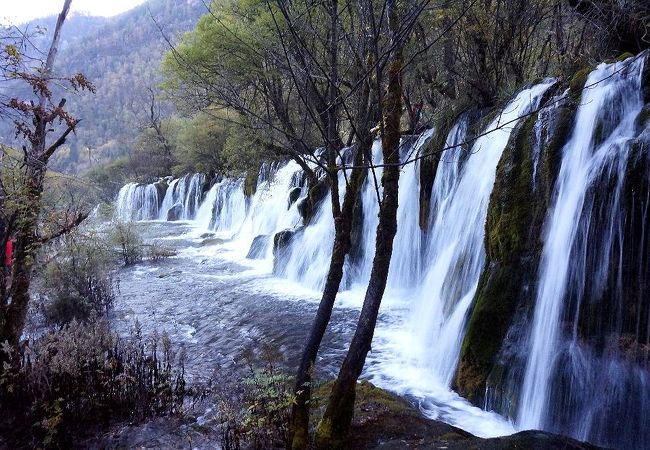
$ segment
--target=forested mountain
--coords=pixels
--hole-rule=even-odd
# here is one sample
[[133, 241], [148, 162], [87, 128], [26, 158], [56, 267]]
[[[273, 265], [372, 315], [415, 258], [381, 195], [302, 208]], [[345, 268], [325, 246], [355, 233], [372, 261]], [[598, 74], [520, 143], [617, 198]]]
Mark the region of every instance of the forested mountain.
[[[59, 154], [56, 161], [57, 169], [72, 172], [83, 172], [93, 166], [107, 162], [124, 153], [128, 143], [138, 134], [139, 114], [145, 114], [148, 88], [155, 86], [160, 60], [169, 47], [166, 39], [175, 40], [180, 33], [191, 30], [199, 17], [207, 11], [201, 0], [151, 0], [127, 12], [112, 18], [102, 18], [80, 15], [72, 16], [65, 24], [56, 71], [63, 75], [81, 72], [94, 84], [97, 90], [94, 95], [68, 95], [69, 111], [76, 117], [83, 120], [75, 135], [68, 140], [69, 147]], [[45, 34], [35, 37], [34, 44], [39, 48], [50, 39], [49, 33], [53, 30], [56, 16], [36, 20], [20, 27], [34, 32], [40, 27], [47, 30]], [[4, 142], [12, 142], [14, 128], [8, 120], [0, 124], [0, 135]]]

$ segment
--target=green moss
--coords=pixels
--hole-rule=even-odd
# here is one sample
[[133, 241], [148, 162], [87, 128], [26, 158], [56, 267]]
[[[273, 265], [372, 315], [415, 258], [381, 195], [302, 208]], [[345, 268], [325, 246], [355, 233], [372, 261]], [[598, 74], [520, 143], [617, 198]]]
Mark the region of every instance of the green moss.
[[544, 187], [544, 201], [547, 207], [551, 200], [552, 192], [561, 163], [562, 151], [571, 133], [573, 121], [577, 105], [571, 102], [560, 106], [556, 111], [557, 117], [553, 125], [555, 126], [553, 134], [547, 142], [543, 151], [541, 169], [541, 176]]
[[453, 121], [445, 117], [445, 121], [437, 125], [434, 135], [427, 144], [424, 153], [430, 155], [422, 159], [420, 163], [420, 181], [419, 214], [419, 225], [422, 230], [426, 232], [430, 220], [431, 200], [432, 188], [434, 183], [438, 165], [441, 157], [444, 157], [443, 152], [445, 145], [447, 136], [453, 125]]
[[509, 258], [518, 255], [523, 249], [529, 226], [531, 210], [534, 206], [532, 199], [532, 150], [531, 146], [534, 125], [537, 117], [533, 116], [527, 120], [521, 128], [515, 133], [514, 141], [504, 153], [497, 170], [495, 186], [491, 198], [491, 204], [488, 212], [486, 228], [486, 249], [490, 260], [504, 261]]
[[440, 439], [444, 441], [457, 441], [466, 439], [466, 436], [456, 432], [447, 432], [449, 433], [445, 433], [440, 436]]
[[605, 62], [608, 64], [625, 61], [625, 60], [635, 56], [631, 53], [629, 52], [625, 52], [618, 56], [618, 57], [606, 59]]
[[259, 173], [259, 170], [249, 170], [246, 175], [244, 182], [244, 194], [247, 196], [253, 196], [256, 192]]
[[582, 91], [585, 85], [589, 75], [593, 70], [591, 66], [590, 67], [586, 67], [576, 72], [570, 80], [569, 82], [570, 96], [575, 99], [579, 99], [582, 95]]
[[498, 165], [495, 184], [490, 201], [486, 223], [485, 246], [487, 254], [486, 267], [480, 279], [474, 305], [461, 351], [461, 357], [455, 383], [458, 390], [472, 401], [479, 403], [485, 390], [485, 384], [519, 301], [523, 277], [535, 269], [522, 263], [524, 257], [537, 247], [537, 240], [531, 231], [539, 214], [541, 195], [533, 193], [533, 176], [532, 145], [537, 114], [516, 128], [506, 148]]

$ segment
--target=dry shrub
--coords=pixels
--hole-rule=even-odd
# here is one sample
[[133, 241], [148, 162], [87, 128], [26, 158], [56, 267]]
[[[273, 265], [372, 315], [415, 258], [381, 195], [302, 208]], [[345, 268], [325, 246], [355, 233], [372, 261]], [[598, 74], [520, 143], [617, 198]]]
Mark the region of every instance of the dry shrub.
[[167, 335], [144, 338], [137, 326], [128, 339], [121, 338], [109, 330], [105, 322], [85, 323], [72, 322], [57, 331], [50, 332], [25, 344], [18, 354], [5, 345], [2, 350], [10, 356], [0, 376], [0, 408], [3, 412], [0, 422], [0, 431], [11, 448], [31, 447], [70, 448], [75, 442], [112, 424], [123, 421], [137, 422], [155, 415], [175, 414], [179, 412], [185, 395], [184, 371], [182, 357], [175, 358]]

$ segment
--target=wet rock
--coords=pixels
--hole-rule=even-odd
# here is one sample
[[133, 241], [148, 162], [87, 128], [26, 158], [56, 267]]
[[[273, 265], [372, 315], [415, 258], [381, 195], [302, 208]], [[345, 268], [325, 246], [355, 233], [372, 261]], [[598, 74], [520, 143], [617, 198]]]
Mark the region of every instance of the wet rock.
[[154, 183], [155, 188], [156, 187], [158, 199], [158, 208], [160, 208], [164, 199], [166, 192], [168, 188], [168, 184], [164, 179]]
[[329, 191], [329, 186], [325, 178], [320, 178], [314, 185], [310, 187], [306, 198], [300, 201], [297, 206], [299, 212], [303, 220], [303, 225], [308, 225], [316, 212], [321, 201], [323, 201]]
[[273, 269], [274, 273], [279, 274], [283, 272], [284, 265], [289, 252], [290, 246], [293, 240], [302, 232], [302, 227], [297, 229], [286, 229], [275, 234], [273, 240], [273, 247], [274, 265]]
[[223, 244], [223, 243], [227, 241], [225, 239], [217, 238], [209, 238], [204, 240], [199, 243], [199, 247], [202, 247], [211, 246]]
[[301, 194], [302, 190], [300, 187], [296, 187], [292, 189], [291, 189], [289, 193], [288, 202], [288, 209], [297, 201]]
[[174, 205], [168, 210], [167, 215], [167, 221], [175, 221], [180, 220], [183, 216], [183, 211], [184, 209], [182, 204], [181, 203], [177, 203]]
[[249, 259], [262, 259], [265, 257], [269, 244], [270, 246], [271, 235], [260, 235], [255, 237], [252, 243], [248, 253], [246, 257]]
[[[549, 106], [516, 127], [498, 165], [495, 185], [491, 195], [486, 223], [485, 246], [487, 255], [485, 268], [480, 279], [463, 344], [454, 386], [473, 403], [483, 405], [488, 381], [500, 389], [507, 384], [505, 379], [508, 371], [517, 367], [516, 355], [510, 355], [507, 360], [498, 359], [499, 352], [508, 347], [503, 341], [512, 326], [518, 309], [532, 308], [534, 286], [542, 247], [541, 240], [542, 227], [559, 167], [562, 149], [568, 138], [575, 108], [570, 100], [564, 97], [551, 99]], [[508, 404], [507, 398], [498, 403]]]
[[[405, 400], [394, 394], [378, 388], [366, 381], [357, 384], [354, 415], [348, 448], [358, 450], [446, 449], [451, 450], [504, 450], [508, 449], [545, 450], [595, 450], [597, 447], [565, 437], [539, 431], [527, 431], [508, 436], [490, 439], [483, 439], [450, 425], [423, 417], [421, 413]], [[328, 383], [319, 390], [319, 397], [326, 399], [333, 383]]]

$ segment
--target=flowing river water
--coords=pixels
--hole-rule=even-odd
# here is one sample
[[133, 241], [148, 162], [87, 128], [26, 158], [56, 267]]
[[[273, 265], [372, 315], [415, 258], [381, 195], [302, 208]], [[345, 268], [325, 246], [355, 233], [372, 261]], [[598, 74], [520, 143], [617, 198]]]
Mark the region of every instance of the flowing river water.
[[[147, 221], [136, 223], [146, 242], [156, 241], [176, 250], [177, 255], [165, 260], [144, 262], [121, 270], [119, 276], [119, 292], [115, 305], [112, 321], [119, 331], [126, 334], [138, 321], [144, 334], [167, 332], [178, 351], [184, 350], [188, 380], [202, 381], [212, 376], [215, 370], [242, 370], [244, 352], [251, 350], [260, 352], [267, 344], [282, 355], [287, 368], [296, 366], [321, 294], [284, 278], [275, 277], [267, 261], [241, 258], [228, 241], [215, 238], [194, 222]], [[446, 387], [423, 381], [424, 388], [413, 389], [397, 380], [395, 362], [404, 322], [408, 317], [408, 298], [401, 299], [393, 291], [385, 299], [373, 346], [362, 378], [405, 396], [429, 416], [453, 424], [482, 437], [489, 437], [514, 433], [514, 428], [506, 419], [473, 406]], [[341, 292], [319, 355], [317, 374], [321, 380], [334, 378], [356, 324], [363, 292], [357, 289]]]

